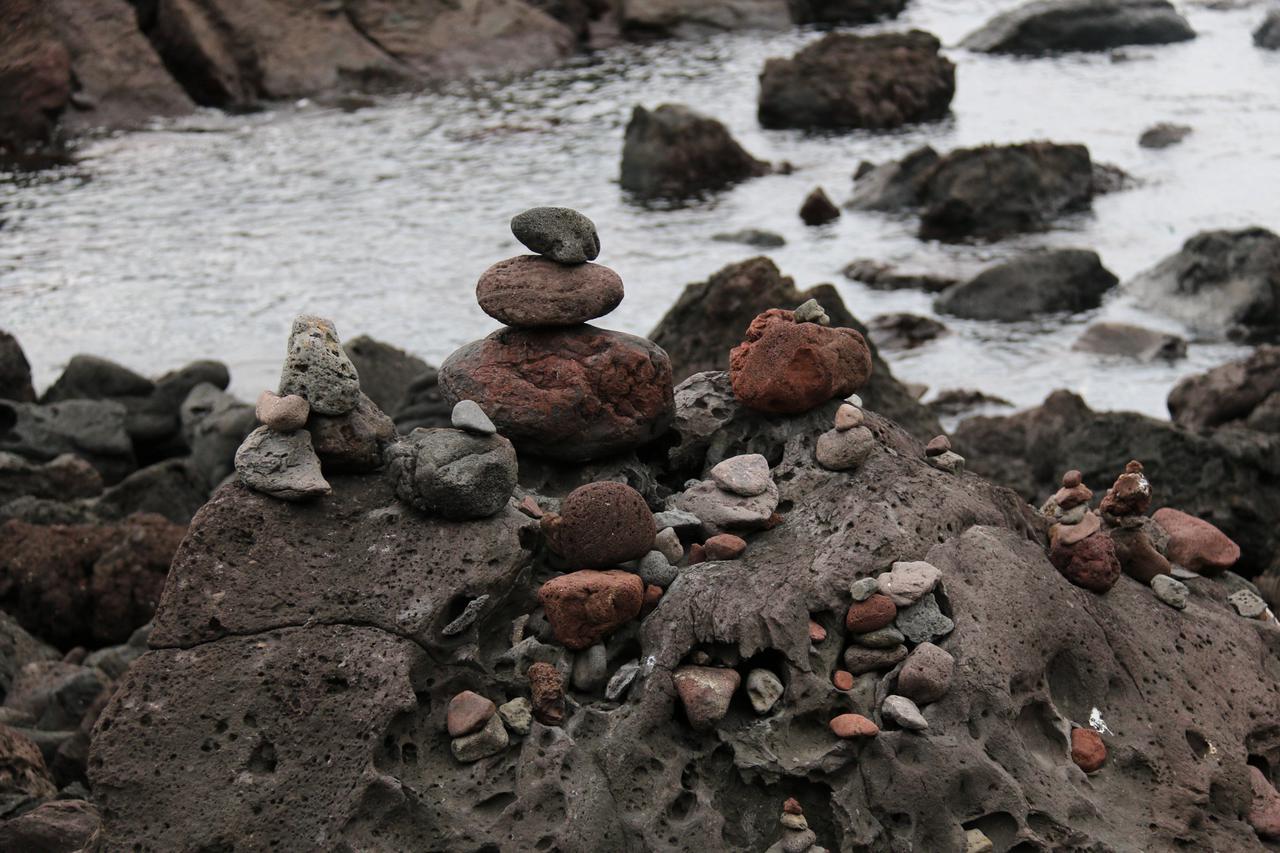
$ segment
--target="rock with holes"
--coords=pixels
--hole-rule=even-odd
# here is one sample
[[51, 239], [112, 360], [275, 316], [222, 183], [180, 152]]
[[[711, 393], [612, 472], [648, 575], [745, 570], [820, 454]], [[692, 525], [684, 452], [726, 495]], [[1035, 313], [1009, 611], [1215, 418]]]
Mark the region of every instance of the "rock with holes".
[[697, 731], [709, 731], [728, 713], [731, 700], [741, 681], [741, 677], [736, 670], [703, 666], [681, 666], [672, 673], [672, 680], [690, 725]]
[[1252, 619], [1261, 618], [1267, 611], [1267, 606], [1265, 601], [1253, 591], [1248, 589], [1240, 589], [1228, 596], [1228, 601], [1240, 616]]
[[857, 600], [848, 608], [845, 618], [846, 630], [853, 633], [864, 633], [878, 630], [892, 624], [898, 611], [892, 599], [882, 594], [873, 594], [863, 600]]
[[639, 614], [644, 596], [644, 584], [638, 575], [616, 570], [605, 571], [581, 570], [549, 580], [538, 590], [538, 599], [544, 608], [556, 640], [569, 649], [584, 651]]
[[507, 439], [499, 435], [483, 436], [448, 428], [415, 430], [388, 449], [389, 474], [401, 499], [427, 512], [455, 520], [463, 520], [489, 517], [501, 511], [508, 503], [517, 478], [517, 460], [515, 450]]
[[954, 658], [949, 652], [931, 643], [925, 642], [916, 647], [907, 658], [898, 676], [897, 693], [921, 705], [935, 702], [944, 697], [950, 688], [955, 666]]
[[928, 594], [915, 603], [899, 610], [894, 624], [910, 643], [917, 644], [937, 641], [951, 633], [954, 628], [954, 622], [940, 610], [935, 594]]
[[326, 474], [371, 472], [384, 466], [386, 449], [396, 438], [396, 424], [369, 398], [361, 392], [354, 408], [344, 414], [336, 416], [316, 414], [309, 418], [307, 425], [315, 452], [320, 459], [322, 469]]
[[1261, 838], [1269, 840], [1280, 839], [1280, 795], [1264, 773], [1257, 766], [1249, 765], [1248, 770], [1252, 797], [1247, 814], [1248, 823]]
[[655, 519], [642, 495], [626, 483], [603, 481], [583, 485], [573, 490], [562, 502], [560, 512], [544, 516], [541, 523], [549, 546], [573, 568], [605, 568], [641, 558], [653, 548], [657, 531]]
[[298, 395], [307, 400], [312, 411], [325, 415], [341, 415], [356, 407], [360, 394], [359, 378], [355, 368], [343, 350], [332, 321], [309, 315], [301, 315], [294, 320], [280, 382], [279, 396]]
[[1164, 603], [1178, 610], [1185, 610], [1189, 593], [1189, 589], [1184, 583], [1168, 575], [1161, 574], [1151, 578], [1150, 585], [1155, 596]]
[[537, 661], [530, 665], [526, 671], [526, 676], [529, 686], [533, 717], [545, 726], [560, 726], [564, 721], [566, 714], [563, 677], [553, 664], [543, 661]]
[[594, 223], [583, 214], [570, 208], [558, 207], [536, 207], [524, 211], [512, 218], [510, 225], [513, 235], [530, 250], [561, 264], [572, 265], [594, 260], [600, 252], [600, 241]]
[[1121, 567], [1112, 538], [1105, 533], [1098, 531], [1076, 542], [1066, 543], [1059, 541], [1052, 546], [1049, 554], [1050, 560], [1066, 579], [1076, 585], [1097, 593], [1107, 593], [1121, 576]]
[[829, 725], [832, 732], [838, 737], [846, 739], [865, 738], [873, 737], [879, 734], [879, 727], [869, 719], [859, 714], [843, 714], [831, 720]]

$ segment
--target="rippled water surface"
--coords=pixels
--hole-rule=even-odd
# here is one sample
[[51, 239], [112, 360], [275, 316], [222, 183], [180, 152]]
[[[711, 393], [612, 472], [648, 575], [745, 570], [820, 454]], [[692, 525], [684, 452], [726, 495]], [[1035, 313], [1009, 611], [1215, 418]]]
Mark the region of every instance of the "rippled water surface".
[[[351, 113], [302, 104], [244, 118], [208, 112], [174, 125], [92, 142], [74, 168], [0, 180], [0, 325], [18, 334], [43, 386], [79, 351], [108, 355], [143, 372], [154, 374], [196, 357], [221, 357], [233, 367], [233, 389], [246, 397], [275, 384], [290, 319], [303, 311], [333, 316], [345, 338], [368, 332], [437, 363], [457, 346], [496, 327], [473, 302], [474, 281], [488, 265], [519, 250], [506, 225], [512, 214], [535, 204], [570, 204], [588, 213], [601, 229], [603, 262], [623, 275], [628, 298], [602, 325], [647, 333], [685, 286], [756, 250], [710, 240], [716, 232], [756, 226], [781, 232], [789, 243], [769, 254], [802, 286], [833, 280], [862, 320], [890, 311], [930, 313], [930, 296], [914, 292], [878, 293], [840, 278], [841, 267], [863, 256], [958, 276], [1035, 244], [1094, 248], [1122, 280], [1160, 259], [1198, 229], [1257, 225], [1280, 229], [1280, 55], [1256, 49], [1249, 39], [1263, 8], [1216, 11], [1193, 5], [1184, 11], [1201, 37], [1185, 44], [1038, 60], [986, 57], [950, 47], [959, 83], [950, 120], [900, 132], [830, 136], [762, 130], [755, 121], [757, 75], [766, 57], [794, 53], [814, 33], [746, 34], [614, 49], [580, 63], [512, 82], [396, 99]], [[938, 148], [1035, 138], [1085, 142], [1097, 160], [1117, 164], [1141, 180], [1141, 187], [1097, 199], [1094, 212], [1067, 219], [1055, 231], [992, 245], [950, 246], [918, 242], [912, 222], [879, 214], [847, 213], [830, 227], [805, 228], [795, 214], [805, 194], [819, 184], [839, 203], [851, 193], [851, 173], [861, 160], [883, 161], [926, 142]], [[1095, 405], [1164, 415], [1164, 396], [1177, 377], [1235, 357], [1241, 350], [1226, 344], [1194, 344], [1182, 363], [1151, 366], [1074, 353], [1069, 347], [1088, 321], [1102, 317], [1183, 332], [1176, 324], [1138, 309], [1118, 290], [1098, 312], [1031, 325], [1004, 325], [946, 319], [952, 334], [917, 350], [889, 356], [899, 377], [934, 388], [975, 387], [1030, 406], [1056, 387], [1073, 388]], [[760, 178], [680, 210], [646, 208], [628, 199], [616, 185], [622, 134], [632, 106], [681, 100], [722, 120], [753, 155], [795, 163], [795, 173]], [[894, 27], [922, 26], [950, 45], [1008, 3], [1003, 0], [915, 0]], [[1158, 152], [1137, 147], [1138, 133], [1157, 121], [1180, 121], [1196, 128], [1184, 144]]]

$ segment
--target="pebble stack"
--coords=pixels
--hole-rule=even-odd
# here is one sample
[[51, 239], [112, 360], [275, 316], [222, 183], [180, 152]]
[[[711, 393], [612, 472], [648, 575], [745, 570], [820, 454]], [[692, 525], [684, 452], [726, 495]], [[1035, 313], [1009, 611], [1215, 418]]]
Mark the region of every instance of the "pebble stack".
[[952, 450], [952, 446], [948, 437], [944, 435], [938, 435], [927, 443], [925, 451], [926, 462], [933, 467], [952, 474], [962, 474], [965, 467], [965, 458]]
[[827, 848], [817, 845], [817, 835], [809, 826], [799, 802], [792, 797], [785, 801], [779, 821], [781, 832], [781, 838], [767, 849], [765, 853], [827, 853]]
[[600, 245], [594, 224], [580, 213], [566, 208], [540, 207], [523, 212], [511, 221], [512, 234], [537, 255], [515, 257], [495, 264], [482, 274], [475, 290], [480, 308], [505, 326], [484, 339], [461, 347], [446, 360], [439, 372], [439, 385], [448, 401], [474, 400], [521, 452], [568, 461], [587, 461], [630, 450], [655, 438], [668, 428], [674, 412], [671, 360], [659, 346], [642, 338], [585, 324], [612, 311], [623, 298], [622, 280], [612, 269], [590, 262], [598, 256]]
[[857, 468], [870, 456], [876, 445], [875, 437], [864, 424], [865, 416], [861, 406], [861, 399], [853, 394], [837, 408], [833, 428], [818, 437], [815, 448], [815, 460], [824, 468], [834, 471], [843, 471]]
[[1067, 580], [1076, 585], [1100, 593], [1108, 591], [1118, 579], [1121, 571], [1113, 542], [1102, 530], [1102, 519], [1088, 508], [1094, 493], [1084, 485], [1081, 472], [1072, 469], [1063, 476], [1061, 489], [1042, 506], [1041, 512], [1055, 523], [1050, 530], [1049, 560]]
[[[708, 480], [694, 481], [672, 501], [672, 508], [695, 516], [703, 533], [710, 538], [726, 533], [742, 533], [769, 528], [776, 523], [775, 513], [779, 502], [779, 490], [772, 478], [767, 461], [759, 453], [727, 458], [713, 467]], [[728, 540], [719, 540], [728, 546]]]

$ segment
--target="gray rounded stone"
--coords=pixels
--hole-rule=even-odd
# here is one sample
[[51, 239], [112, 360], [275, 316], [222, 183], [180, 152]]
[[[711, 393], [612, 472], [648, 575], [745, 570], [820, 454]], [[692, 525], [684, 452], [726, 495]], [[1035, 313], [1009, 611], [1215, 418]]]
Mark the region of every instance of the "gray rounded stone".
[[677, 578], [678, 571], [662, 552], [655, 550], [649, 552], [639, 560], [636, 572], [646, 584], [656, 585], [665, 589]]
[[310, 434], [304, 430], [284, 433], [262, 426], [250, 433], [235, 454], [235, 469], [241, 481], [251, 489], [283, 500], [300, 501], [330, 494], [331, 488], [322, 473], [320, 460], [313, 448]]
[[521, 243], [532, 251], [563, 264], [578, 264], [593, 260], [599, 255], [600, 243], [595, 224], [587, 217], [574, 209], [559, 207], [535, 207], [519, 214], [511, 220], [511, 232]]
[[1189, 591], [1187, 586], [1180, 581], [1168, 575], [1161, 574], [1154, 577], [1151, 581], [1151, 587], [1156, 597], [1165, 604], [1180, 610], [1185, 609]]
[[340, 415], [352, 410], [358, 403], [360, 391], [359, 378], [356, 369], [343, 350], [334, 325], [331, 321], [311, 315], [301, 315], [294, 320], [280, 382], [279, 393], [282, 397], [295, 394], [306, 399], [314, 412], [324, 415]]
[[905, 697], [896, 695], [890, 695], [885, 698], [881, 708], [881, 712], [884, 719], [892, 722], [901, 728], [912, 731], [919, 731], [927, 729], [929, 725], [917, 706], [913, 701]]
[[763, 494], [767, 489], [771, 481], [769, 464], [762, 454], [745, 454], [725, 459], [714, 466], [709, 473], [719, 487], [733, 494], [748, 497], [752, 497]]
[[528, 734], [532, 724], [532, 707], [530, 701], [524, 697], [517, 697], [497, 707], [497, 715], [510, 731], [522, 735]]
[[453, 429], [437, 428], [433, 429], [417, 429], [389, 448], [390, 472], [398, 497], [421, 509], [456, 521], [492, 516], [506, 507], [517, 480], [517, 456], [509, 440], [499, 435], [479, 436]]
[[879, 591], [880, 587], [878, 578], [872, 577], [865, 577], [855, 580], [850, 586], [850, 592], [854, 602], [861, 602], [866, 600]]
[[832, 429], [819, 436], [815, 450], [815, 458], [822, 467], [834, 471], [842, 471], [852, 469], [863, 463], [870, 455], [876, 444], [874, 436], [866, 427], [859, 426], [848, 430]]
[[451, 421], [453, 427], [472, 433], [480, 435], [492, 435], [497, 433], [496, 427], [480, 406], [472, 400], [461, 400], [452, 408]]
[[669, 563], [675, 564], [684, 556], [683, 546], [675, 529], [671, 527], [661, 528], [655, 538], [655, 549], [665, 557]]
[[781, 698], [785, 687], [775, 674], [769, 670], [761, 668], [751, 670], [747, 677], [746, 684], [747, 695], [755, 711], [761, 715], [769, 713]]
[[904, 634], [892, 626], [888, 626], [874, 631], [852, 635], [852, 640], [859, 645], [869, 648], [880, 649], [892, 648], [902, 644], [905, 638]]
[[606, 649], [602, 643], [598, 643], [575, 655], [572, 670], [572, 684], [576, 689], [585, 693], [596, 693], [601, 691], [605, 688], [608, 678]]

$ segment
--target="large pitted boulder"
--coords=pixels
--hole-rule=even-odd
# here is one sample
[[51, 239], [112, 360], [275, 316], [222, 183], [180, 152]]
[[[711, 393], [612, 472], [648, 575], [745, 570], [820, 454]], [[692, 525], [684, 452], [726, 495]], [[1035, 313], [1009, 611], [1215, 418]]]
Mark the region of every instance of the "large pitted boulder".
[[633, 335], [586, 326], [563, 329], [525, 329], [503, 328], [454, 352], [440, 369], [440, 384], [450, 404], [466, 398], [475, 401], [520, 451], [556, 459], [584, 461], [643, 446], [667, 430], [673, 410], [671, 364], [665, 352], [653, 342]]
[[962, 46], [972, 50], [997, 53], [1036, 54], [1060, 51], [1103, 51], [1127, 45], [1164, 44], [1185, 41], [1195, 37], [1195, 32], [1168, 0], [1034, 0], [1012, 10], [998, 15], [981, 28], [964, 39]]
[[1280, 345], [1262, 345], [1247, 357], [1180, 379], [1170, 392], [1167, 401], [1169, 411], [1175, 423], [1195, 429], [1235, 423], [1270, 432], [1280, 432], [1267, 416], [1268, 410], [1280, 405]]
[[[700, 372], [728, 370], [730, 351], [741, 343], [743, 334], [758, 315], [772, 308], [799, 305], [813, 298], [822, 305], [835, 327], [853, 328], [865, 334], [865, 327], [851, 315], [834, 286], [825, 283], [801, 292], [791, 277], [783, 276], [774, 262], [763, 256], [728, 265], [705, 281], [689, 284], [649, 336], [670, 355], [676, 380], [681, 382]], [[873, 345], [869, 343], [872, 369], [869, 381], [859, 392], [867, 407], [897, 421], [919, 438], [926, 439], [943, 432], [939, 421], [894, 376]], [[706, 405], [706, 415], [738, 408], [736, 401], [726, 410], [724, 397], [702, 388], [689, 397], [695, 406]], [[771, 427], [766, 423], [754, 423], [750, 428], [765, 431]], [[786, 423], [772, 427], [781, 433], [787, 432]], [[724, 424], [717, 423], [706, 439]]]
[[537, 594], [556, 639], [567, 648], [577, 651], [589, 648], [638, 615], [644, 599], [644, 584], [638, 575], [616, 570], [603, 571], [581, 570], [555, 578], [542, 585]]
[[777, 414], [796, 414], [806, 412], [835, 397], [847, 396], [866, 384], [872, 372], [870, 351], [862, 334], [854, 329], [825, 327], [816, 323], [798, 321], [794, 312], [782, 309], [769, 309], [754, 319], [748, 328], [743, 342], [730, 352], [730, 374], [735, 394], [744, 405], [759, 411]]
[[984, 270], [972, 279], [944, 291], [934, 302], [935, 310], [941, 313], [973, 319], [1007, 321], [1027, 320], [1046, 313], [1086, 311], [1099, 307], [1104, 294], [1117, 284], [1118, 278], [1103, 266], [1097, 253], [1080, 249], [1059, 249], [1034, 251]]
[[736, 142], [722, 123], [680, 104], [664, 104], [652, 110], [637, 105], [626, 128], [621, 167], [621, 186], [642, 198], [683, 197], [719, 188], [770, 172], [769, 164], [755, 159]]
[[758, 117], [762, 126], [774, 128], [892, 129], [908, 123], [938, 119], [946, 115], [955, 90], [955, 65], [939, 54], [940, 44], [936, 36], [916, 30], [906, 33], [892, 33], [861, 37], [846, 33], [830, 34], [800, 50], [792, 59], [768, 59], [760, 78]]
[[18, 402], [34, 402], [36, 398], [32, 382], [30, 366], [25, 354], [16, 338], [7, 332], [0, 330], [0, 399], [6, 399]]
[[1179, 250], [1128, 282], [1124, 288], [1146, 305], [1181, 321], [1204, 336], [1275, 340], [1280, 336], [1280, 236], [1264, 228], [1254, 227], [1235, 231], [1204, 231], [1188, 239]]
[[5, 807], [17, 811], [33, 802], [53, 797], [58, 792], [39, 747], [23, 734], [5, 725], [0, 724], [0, 797]]
[[462, 520], [489, 517], [499, 512], [508, 504], [518, 473], [516, 453], [510, 441], [499, 435], [478, 435], [455, 429], [417, 429], [392, 446], [390, 452], [390, 475], [400, 498], [424, 511], [449, 519]]
[[567, 326], [587, 322], [609, 313], [623, 300], [624, 292], [622, 280], [613, 270], [599, 264], [580, 263], [569, 266], [544, 257], [525, 255], [494, 263], [480, 278], [476, 290], [477, 301], [486, 314], [507, 325], [526, 327]]

